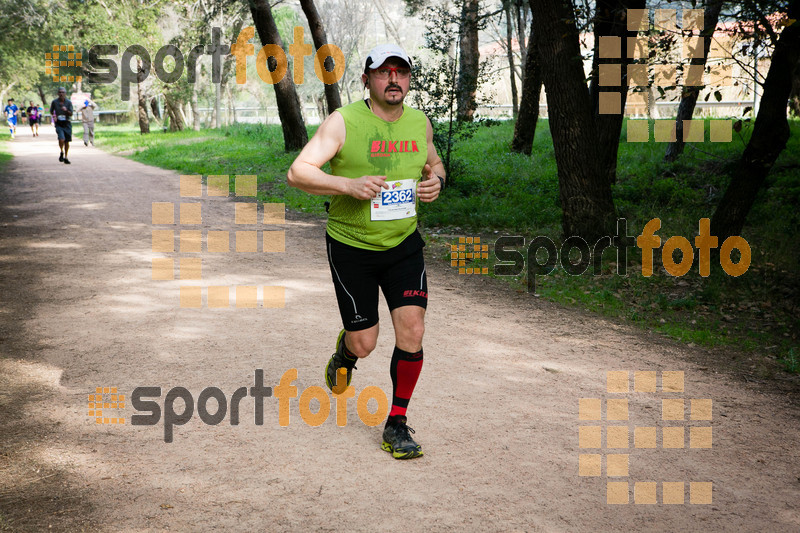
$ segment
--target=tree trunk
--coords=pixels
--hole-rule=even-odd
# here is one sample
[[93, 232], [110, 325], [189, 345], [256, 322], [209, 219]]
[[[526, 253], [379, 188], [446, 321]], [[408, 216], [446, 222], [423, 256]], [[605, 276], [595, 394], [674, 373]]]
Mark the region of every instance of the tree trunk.
[[185, 126], [179, 107], [179, 103], [175, 101], [175, 99], [168, 94], [165, 94], [165, 112], [169, 117], [170, 122], [169, 129], [171, 131], [182, 131]]
[[182, 122], [183, 122], [185, 128], [187, 123], [188, 123], [187, 117], [185, 109], [185, 102], [181, 102], [180, 107], [179, 105], [178, 110], [180, 113]]
[[347, 96], [348, 102], [348, 104], [352, 103], [352, 96], [350, 91], [350, 87], [349, 83], [345, 83], [345, 88]]
[[[389, 14], [383, 0], [378, 0], [372, 4], [376, 7], [383, 22], [387, 37], [391, 37], [394, 42], [399, 44], [404, 39], [402, 39], [395, 22], [395, 17]], [[407, 8], [408, 4], [406, 4]]]
[[149, 102], [151, 111], [152, 111], [154, 117], [159, 120], [162, 120], [162, 116], [158, 105], [157, 99], [155, 96], [151, 98]]
[[[232, 96], [228, 82], [230, 78], [231, 69], [234, 63], [234, 56], [230, 54], [224, 57], [221, 73], [220, 82], [220, 96], [224, 95], [228, 101], [227, 107], [228, 111], [225, 122], [226, 126], [236, 122], [236, 118], [234, 112], [234, 105], [232, 101]], [[231, 38], [235, 40], [241, 31], [243, 24], [243, 19], [240, 17], [234, 24]]]
[[527, 5], [525, 0], [515, 0], [515, 9], [517, 24], [518, 41], [521, 55], [521, 65], [525, 65], [527, 61], [527, 57], [526, 56], [529, 45], [526, 39], [525, 32], [525, 28], [527, 24], [527, 11], [526, 13]]
[[477, 106], [476, 99], [479, 65], [478, 17], [479, 9], [478, 0], [464, 0], [462, 7], [460, 26], [460, 66], [457, 84], [457, 109], [456, 116], [458, 120], [472, 121]]
[[558, 171], [561, 207], [563, 212], [562, 225], [565, 236], [579, 236], [594, 244], [600, 237], [612, 235], [616, 216], [607, 172], [600, 164], [601, 159], [594, 124], [594, 109], [589, 91], [586, 85], [579, 43], [579, 37], [571, 2], [567, 0], [537, 0], [531, 2], [533, 29], [532, 41], [542, 68], [542, 75], [547, 94], [549, 121]]
[[[40, 84], [36, 86], [38, 94], [42, 103], [42, 106], [45, 110], [49, 107], [47, 102], [46, 101], [46, 94]], [[1, 98], [0, 101], [4, 101]]]
[[[599, 165], [606, 173], [606, 179], [613, 184], [616, 179], [617, 156], [627, 94], [627, 65], [633, 61], [627, 57], [627, 37], [637, 35], [635, 31], [631, 32], [627, 31], [627, 9], [645, 9], [645, 0], [597, 0], [594, 24], [594, 49], [592, 66], [590, 91], [593, 108], [596, 114], [595, 125], [597, 136], [596, 141], [599, 147]], [[599, 49], [600, 37], [619, 37], [621, 44], [619, 58], [602, 58], [602, 65], [612, 64], [619, 65], [621, 75], [620, 86], [599, 86], [599, 75], [600, 56]], [[614, 98], [619, 98], [620, 113], [600, 113], [599, 105], [600, 93], [614, 93]]]
[[[683, 120], [691, 120], [699, 94], [703, 88], [702, 86], [683, 86], [682, 95], [678, 110], [676, 121], [676, 141], [669, 144], [665, 154], [665, 161], [674, 161], [684, 151], [683, 130]], [[715, 30], [719, 17], [723, 2], [722, 0], [707, 0], [704, 10], [704, 27], [701, 33], [703, 37], [703, 56], [690, 59], [690, 64], [705, 66]]]
[[539, 113], [539, 105], [542, 82], [541, 68], [537, 59], [537, 53], [533, 37], [533, 28], [530, 29], [529, 44], [526, 56], [525, 70], [523, 80], [519, 116], [515, 125], [514, 134], [511, 146], [511, 151], [531, 155], [532, 149]]
[[[323, 23], [318, 13], [313, 0], [299, 0], [308, 21], [314, 45], [317, 50], [328, 42]], [[342, 106], [340, 95], [339, 88], [337, 83], [327, 84], [323, 83], [324, 87], [327, 106], [327, 115]], [[334, 67], [334, 60], [329, 56], [324, 63], [325, 70], [333, 71]]]
[[221, 123], [221, 111], [220, 107], [221, 93], [221, 88], [220, 83], [214, 83], [215, 93], [214, 108], [212, 128], [216, 128], [220, 127]]
[[190, 103], [191, 112], [192, 116], [193, 128], [194, 131], [200, 131], [200, 116], [198, 108], [198, 99], [196, 83], [192, 85], [192, 91]]
[[[785, 147], [791, 132], [786, 117], [786, 107], [792, 85], [792, 75], [800, 57], [800, 24], [795, 23], [784, 28], [775, 47], [770, 66], [763, 88], [763, 92], [752, 135], [739, 162], [734, 169], [731, 181], [711, 221], [711, 233], [719, 238], [720, 245], [729, 236], [740, 235], [746, 219], [759, 190], [778, 156]], [[800, 19], [800, 0], [792, 0], [789, 6], [788, 15], [790, 19]]]
[[226, 87], [227, 94], [229, 114], [229, 124], [237, 124], [236, 104], [230, 86]]
[[[287, 73], [279, 83], [273, 84], [284, 138], [285, 151], [300, 150], [308, 141], [308, 136], [302, 116], [301, 104], [291, 76]], [[269, 5], [268, 0], [250, 0], [250, 8], [258, 35], [263, 45], [272, 44], [284, 47]], [[269, 60], [270, 67], [274, 67], [274, 57]]]
[[[504, 1], [504, 8], [506, 19], [506, 32], [507, 56], [509, 65], [511, 90], [512, 94], [512, 115], [514, 119], [517, 119], [519, 110], [518, 103], [518, 97], [516, 81], [516, 74], [514, 62], [514, 57], [512, 45], [512, 34], [513, 26], [511, 16], [511, 11], [508, 0]], [[520, 51], [522, 48], [522, 42], [519, 43]]]
[[138, 110], [138, 120], [141, 134], [150, 134], [149, 119], [147, 109], [147, 103], [144, 90], [142, 86], [144, 81], [144, 72], [141, 59], [137, 55], [137, 88]]
[[319, 96], [315, 98], [315, 101], [320, 122], [321, 123], [327, 116], [325, 108], [325, 101], [324, 97]]
[[790, 113], [796, 118], [800, 118], [800, 60], [793, 71], [792, 84], [792, 88], [789, 100]]

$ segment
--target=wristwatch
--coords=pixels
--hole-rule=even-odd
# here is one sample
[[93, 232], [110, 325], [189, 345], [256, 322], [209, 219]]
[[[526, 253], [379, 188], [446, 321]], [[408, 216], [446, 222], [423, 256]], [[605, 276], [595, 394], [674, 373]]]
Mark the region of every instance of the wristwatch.
[[440, 191], [443, 191], [445, 188], [445, 179], [440, 176], [436, 175], [440, 182]]

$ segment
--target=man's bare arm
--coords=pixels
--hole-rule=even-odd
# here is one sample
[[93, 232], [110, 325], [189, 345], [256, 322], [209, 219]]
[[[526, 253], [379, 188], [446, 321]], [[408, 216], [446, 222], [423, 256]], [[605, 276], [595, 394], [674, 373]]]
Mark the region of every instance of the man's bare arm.
[[444, 166], [436, 150], [433, 140], [433, 130], [430, 121], [426, 119], [427, 123], [426, 138], [427, 136], [427, 160], [422, 172], [422, 181], [418, 182], [417, 193], [421, 202], [431, 202], [437, 199], [441, 191], [441, 183], [437, 176], [444, 178], [446, 175]]
[[336, 155], [344, 144], [346, 136], [346, 130], [344, 120], [340, 113], [333, 112], [320, 126], [315, 135], [303, 149], [290, 167], [287, 176], [289, 185], [300, 189], [311, 194], [324, 195], [348, 195], [361, 200], [365, 200], [373, 197], [383, 188], [390, 188], [385, 182], [387, 176], [364, 176], [354, 179], [331, 175], [321, 170], [322, 166]]

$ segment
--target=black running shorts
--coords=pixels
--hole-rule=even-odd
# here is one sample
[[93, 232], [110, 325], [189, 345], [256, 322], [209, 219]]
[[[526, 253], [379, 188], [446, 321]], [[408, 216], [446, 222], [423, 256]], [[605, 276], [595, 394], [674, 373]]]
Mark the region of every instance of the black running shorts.
[[62, 123], [60, 122], [56, 122], [55, 127], [58, 139], [67, 142], [72, 142], [72, 128], [70, 122], [66, 122]]
[[407, 305], [414, 305], [427, 308], [427, 280], [422, 249], [426, 245], [416, 230], [401, 243], [387, 251], [375, 251], [358, 248], [339, 242], [326, 234], [327, 254], [344, 329], [351, 331], [363, 330], [378, 324], [378, 286], [382, 290], [390, 310]]

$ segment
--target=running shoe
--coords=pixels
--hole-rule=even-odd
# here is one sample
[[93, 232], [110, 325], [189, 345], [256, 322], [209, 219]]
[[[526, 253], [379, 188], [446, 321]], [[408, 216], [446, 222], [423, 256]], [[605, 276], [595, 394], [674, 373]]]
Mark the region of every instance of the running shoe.
[[349, 386], [352, 378], [352, 370], [357, 369], [355, 366], [355, 361], [349, 361], [345, 354], [345, 344], [344, 340], [345, 332], [343, 328], [337, 337], [336, 346], [336, 350], [326, 365], [325, 374], [326, 385], [332, 392], [336, 383], [337, 370], [343, 367], [347, 369], [347, 386]]
[[61, 152], [59, 158], [59, 162], [63, 162], [64, 161], [64, 157], [63, 152]]
[[390, 418], [385, 427], [383, 435], [382, 449], [393, 454], [391, 455], [396, 459], [410, 459], [422, 456], [421, 446], [416, 443], [410, 435], [415, 431], [407, 425], [405, 416], [395, 416]]
[[71, 162], [66, 158], [64, 158], [63, 162], [66, 164], [71, 164]]

